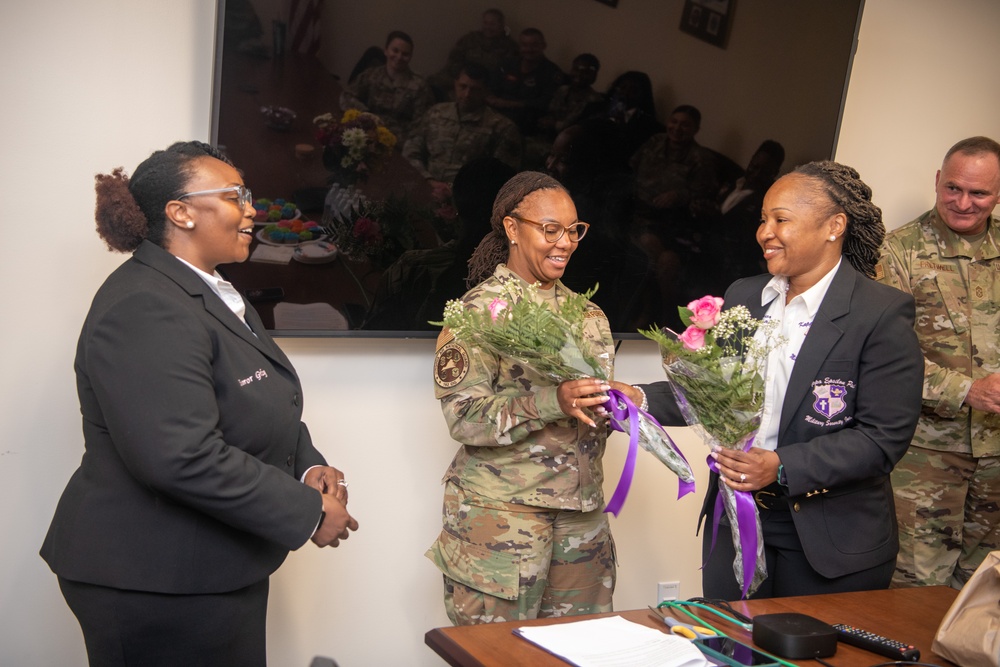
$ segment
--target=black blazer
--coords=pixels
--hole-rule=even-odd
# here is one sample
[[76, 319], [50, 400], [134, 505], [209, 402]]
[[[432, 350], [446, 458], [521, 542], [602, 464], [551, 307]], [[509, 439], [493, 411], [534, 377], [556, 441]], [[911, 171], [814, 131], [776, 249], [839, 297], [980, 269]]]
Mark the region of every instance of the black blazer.
[[145, 240], [133, 255], [107, 279], [95, 297], [79, 339], [75, 364], [85, 443], [84, 458], [63, 493], [40, 553], [56, 574], [71, 580], [124, 589], [169, 593], [207, 593], [231, 591], [265, 579], [281, 564], [288, 552], [309, 540], [322, 512], [321, 494], [297, 481], [308, 467], [325, 463], [301, 421], [301, 386], [291, 363], [266, 332], [251, 306], [245, 314], [253, 333], [193, 271], [163, 249]]
[[[898, 535], [889, 473], [906, 451], [920, 415], [924, 360], [914, 330], [914, 301], [909, 295], [877, 283], [857, 272], [845, 259], [833, 280], [797, 357], [782, 406], [777, 452], [785, 469], [793, 520], [810, 565], [823, 576], [833, 578], [873, 567], [896, 557], [898, 550]], [[769, 307], [761, 304], [761, 291], [772, 276], [766, 274], [737, 281], [725, 293], [725, 306], [745, 304], [755, 318], [761, 318]], [[666, 381], [649, 385], [647, 392], [651, 414], [673, 425], [684, 425]], [[717, 493], [716, 475], [712, 476], [702, 513], [710, 517]], [[821, 402], [831, 387], [843, 397], [833, 396], [834, 410]]]

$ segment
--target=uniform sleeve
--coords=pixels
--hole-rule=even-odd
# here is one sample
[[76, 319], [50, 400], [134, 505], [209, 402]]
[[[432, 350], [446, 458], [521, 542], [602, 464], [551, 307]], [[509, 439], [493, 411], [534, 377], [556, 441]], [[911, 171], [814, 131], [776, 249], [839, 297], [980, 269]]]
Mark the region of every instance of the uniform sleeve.
[[[958, 416], [973, 381], [971, 377], [959, 371], [942, 366], [924, 357], [923, 386], [922, 397], [923, 405], [942, 418], [952, 419]], [[883, 243], [881, 257], [876, 268], [876, 277], [878, 281], [901, 290], [912, 296], [910, 254], [896, 238], [890, 237]]]
[[521, 441], [531, 433], [540, 430], [548, 423], [566, 417], [559, 407], [556, 392], [557, 386], [542, 386], [529, 390], [512, 381], [506, 386], [496, 386], [500, 370], [500, 358], [483, 351], [469, 347], [451, 338], [450, 332], [444, 330], [439, 338], [438, 350], [435, 356], [435, 396], [440, 400], [443, 413], [452, 437], [465, 445], [482, 446], [504, 446]]
[[361, 111], [367, 111], [368, 107], [363, 100], [368, 99], [369, 89], [369, 77], [365, 75], [372, 70], [366, 70], [357, 77], [354, 82], [348, 85], [341, 93], [339, 101], [340, 106], [342, 110], [353, 109], [357, 109]]
[[422, 115], [408, 135], [402, 149], [402, 154], [416, 170], [427, 180], [432, 176], [427, 167], [428, 152], [427, 147], [427, 139], [431, 120], [430, 117], [432, 112], [428, 111]]

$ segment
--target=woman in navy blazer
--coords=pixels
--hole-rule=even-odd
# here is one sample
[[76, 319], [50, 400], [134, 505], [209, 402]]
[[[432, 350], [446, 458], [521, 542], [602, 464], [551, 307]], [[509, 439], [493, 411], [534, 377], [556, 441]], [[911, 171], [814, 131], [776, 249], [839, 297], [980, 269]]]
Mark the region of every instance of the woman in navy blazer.
[[[739, 280], [725, 292], [725, 307], [743, 303], [755, 318], [780, 319], [787, 342], [769, 356], [764, 417], [753, 448], [746, 452], [723, 449], [712, 452], [720, 472], [712, 475], [702, 514], [712, 520], [719, 475], [731, 489], [752, 493], [761, 518], [768, 575], [753, 598], [887, 588], [899, 546], [889, 473], [906, 450], [920, 414], [923, 361], [914, 330], [914, 304], [909, 296], [871, 280], [884, 232], [880, 210], [871, 201], [871, 191], [852, 168], [832, 162], [807, 163], [779, 180], [767, 192], [757, 236], [770, 274]], [[743, 592], [733, 573], [734, 551], [727, 521], [722, 517], [713, 549], [711, 524], [704, 531], [703, 593], [708, 598], [739, 599]], [[666, 382], [646, 387], [651, 412], [671, 424], [683, 424]]]
[[111, 249], [135, 253], [106, 280], [96, 295], [80, 335], [75, 364], [85, 443], [83, 460], [66, 487], [41, 550], [82, 628], [91, 665], [263, 665], [268, 579], [289, 553], [311, 539], [319, 546], [336, 545], [358, 526], [346, 509], [346, 481], [313, 446], [302, 415], [301, 383], [288, 359], [268, 335], [255, 311], [215, 271], [217, 264], [246, 260], [253, 228], [252, 197], [234, 166], [210, 145], [189, 141], [152, 154], [129, 179], [120, 171], [97, 177], [97, 230]]

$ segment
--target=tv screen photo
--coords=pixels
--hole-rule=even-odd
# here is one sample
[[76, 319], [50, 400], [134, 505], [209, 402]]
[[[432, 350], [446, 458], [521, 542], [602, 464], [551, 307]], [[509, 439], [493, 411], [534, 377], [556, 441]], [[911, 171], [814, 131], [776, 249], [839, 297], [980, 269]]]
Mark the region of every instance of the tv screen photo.
[[445, 303], [467, 291], [468, 258], [490, 228], [490, 213], [498, 188], [518, 170], [546, 171], [564, 185], [575, 202], [579, 221], [590, 225], [570, 259], [562, 281], [578, 293], [597, 287], [593, 299], [608, 315], [615, 338], [638, 338], [637, 330], [654, 325], [679, 327], [677, 307], [707, 294], [721, 296], [732, 280], [765, 271], [755, 237], [764, 193], [776, 177], [803, 163], [833, 156], [856, 40], [862, 0], [748, 2], [735, 0], [546, 0], [405, 2], [388, 0], [349, 3], [314, 0], [219, 0], [212, 138], [239, 168], [254, 196], [257, 216], [249, 261], [219, 267], [224, 276], [252, 301], [274, 336], [436, 337]]

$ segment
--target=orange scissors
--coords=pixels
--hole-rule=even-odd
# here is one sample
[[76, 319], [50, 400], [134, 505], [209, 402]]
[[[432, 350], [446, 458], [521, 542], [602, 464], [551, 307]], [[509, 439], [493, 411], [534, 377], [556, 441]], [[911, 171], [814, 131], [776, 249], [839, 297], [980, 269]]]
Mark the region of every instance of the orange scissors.
[[718, 634], [710, 628], [684, 623], [671, 616], [664, 613], [661, 609], [650, 606], [649, 608], [658, 614], [670, 629], [671, 633], [688, 639], [716, 637]]

